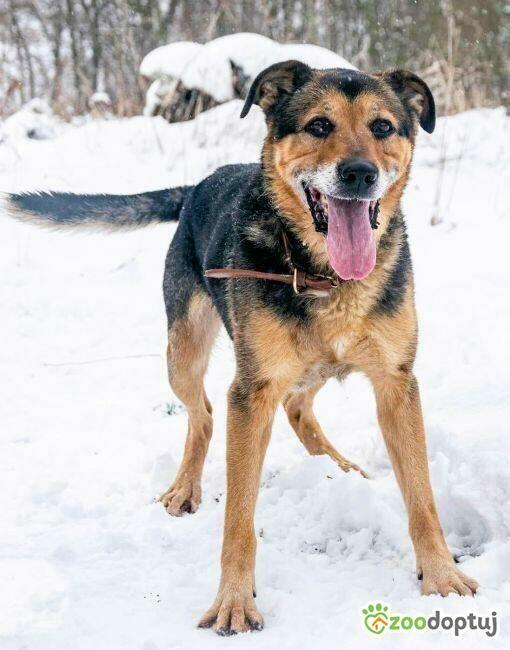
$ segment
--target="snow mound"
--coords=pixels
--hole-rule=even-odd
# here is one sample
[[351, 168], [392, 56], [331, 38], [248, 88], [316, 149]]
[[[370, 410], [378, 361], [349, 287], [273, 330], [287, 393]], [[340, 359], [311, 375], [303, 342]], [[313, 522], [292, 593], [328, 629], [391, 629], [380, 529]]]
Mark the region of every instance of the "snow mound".
[[342, 57], [328, 49], [316, 45], [306, 44], [286, 44], [281, 46], [280, 60], [296, 59], [305, 63], [311, 67], [319, 69], [338, 68], [357, 69]]
[[259, 34], [251, 33], [235, 33], [235, 34], [219, 37], [210, 41], [204, 45], [204, 49], [208, 52], [214, 53], [232, 61], [241, 68], [249, 77], [254, 78], [260, 71], [279, 60], [281, 46], [276, 42], [271, 39]]
[[140, 74], [150, 79], [154, 79], [164, 76], [169, 76], [177, 78], [181, 77], [183, 72], [193, 58], [198, 55], [202, 47], [201, 44], [189, 41], [180, 41], [159, 47], [147, 54], [142, 61], [140, 67]]
[[[245, 82], [252, 80], [257, 74], [270, 65], [290, 59], [297, 59], [315, 68], [321, 69], [339, 67], [353, 69], [352, 65], [343, 58], [328, 49], [316, 45], [300, 44], [280, 44], [266, 37], [251, 33], [237, 33], [215, 39], [203, 45], [189, 41], [180, 41], [159, 47], [145, 56], [140, 67], [140, 74], [153, 82], [147, 92], [144, 114], [152, 115], [164, 99], [177, 89], [176, 80], [180, 81], [187, 90], [196, 89], [205, 93], [219, 103], [223, 103], [243, 94], [243, 90], [234, 88], [235, 82], [232, 64], [238, 67], [246, 77]], [[246, 89], [246, 82], [240, 86]]]
[[213, 51], [208, 51], [200, 44], [187, 41], [181, 41], [162, 46], [151, 52], [143, 59], [140, 68], [140, 74], [150, 79], [160, 81], [157, 91], [153, 88], [151, 93], [150, 100], [154, 100], [155, 95], [161, 96], [166, 91], [164, 83], [171, 79], [179, 79], [187, 89], [197, 89], [208, 94], [218, 102], [222, 103], [233, 98], [232, 68], [228, 59]]
[[280, 44], [262, 35], [251, 33], [238, 33], [213, 39], [203, 47], [210, 52], [218, 53], [231, 60], [243, 69], [246, 74], [253, 78], [265, 68], [272, 64], [287, 60], [294, 59], [301, 61], [312, 67], [321, 69], [338, 67], [354, 69], [353, 65], [340, 56], [328, 49], [316, 45], [304, 44]]
[[98, 105], [111, 106], [112, 102], [109, 96], [106, 92], [94, 92], [89, 99], [89, 106], [93, 107]]
[[54, 138], [59, 132], [60, 121], [53, 113], [49, 105], [43, 99], [35, 98], [25, 104], [21, 109], [6, 119], [0, 127], [0, 141], [7, 140], [16, 140], [20, 138], [29, 138], [37, 140], [41, 140]]
[[161, 104], [167, 94], [174, 90], [178, 82], [167, 78], [160, 79], [157, 79], [151, 83], [146, 92], [146, 99], [143, 114], [147, 116], [155, 115], [157, 109]]
[[202, 47], [195, 57], [184, 70], [181, 79], [184, 85], [188, 88], [195, 88], [199, 89], [213, 97], [218, 102], [225, 102], [234, 98], [233, 89], [232, 67], [229, 60]]

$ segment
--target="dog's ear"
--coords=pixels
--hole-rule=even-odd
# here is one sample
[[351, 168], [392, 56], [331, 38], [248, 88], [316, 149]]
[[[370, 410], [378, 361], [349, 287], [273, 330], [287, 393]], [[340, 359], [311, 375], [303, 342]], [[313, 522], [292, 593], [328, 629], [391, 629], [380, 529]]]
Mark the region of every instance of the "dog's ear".
[[274, 64], [259, 73], [253, 82], [251, 86], [241, 113], [240, 117], [244, 118], [248, 113], [253, 104], [258, 104], [267, 115], [283, 98], [289, 96], [310, 79], [312, 74], [312, 69], [303, 63], [295, 60], [290, 60], [283, 62]]
[[421, 78], [409, 71], [405, 70], [393, 70], [375, 74], [389, 84], [392, 89], [399, 97], [405, 106], [413, 111], [417, 116], [421, 127], [430, 134], [434, 131], [436, 118], [435, 111], [435, 104], [432, 93], [427, 85]]

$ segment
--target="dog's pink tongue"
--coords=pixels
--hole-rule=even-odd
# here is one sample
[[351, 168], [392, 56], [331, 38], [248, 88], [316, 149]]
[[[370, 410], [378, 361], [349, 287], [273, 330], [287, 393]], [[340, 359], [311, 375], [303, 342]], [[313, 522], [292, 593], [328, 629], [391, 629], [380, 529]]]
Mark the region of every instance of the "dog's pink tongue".
[[375, 266], [376, 252], [369, 215], [370, 201], [346, 200], [328, 196], [328, 219], [327, 252], [331, 265], [340, 278], [347, 280], [353, 279], [359, 280], [368, 276]]

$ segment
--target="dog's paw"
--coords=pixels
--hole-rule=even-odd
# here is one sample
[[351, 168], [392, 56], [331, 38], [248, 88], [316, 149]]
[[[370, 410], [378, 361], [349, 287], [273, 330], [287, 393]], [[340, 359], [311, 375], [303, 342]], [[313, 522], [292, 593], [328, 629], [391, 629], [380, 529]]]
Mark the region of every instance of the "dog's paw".
[[359, 472], [363, 477], [368, 479], [369, 476], [361, 467], [345, 458], [340, 453], [335, 450], [335, 452], [331, 454], [331, 458], [343, 471], [347, 473], [352, 470]]
[[173, 516], [181, 516], [185, 513], [195, 513], [198, 509], [201, 502], [201, 492], [200, 481], [194, 481], [186, 477], [181, 478], [177, 478], [173, 485], [163, 494], [158, 499], [163, 505], [168, 513]]
[[423, 595], [439, 594], [446, 597], [450, 594], [457, 594], [461, 596], [474, 596], [479, 586], [475, 580], [469, 577], [459, 570], [453, 562], [429, 568], [423, 568], [422, 577], [423, 582], [421, 591]]
[[203, 616], [198, 623], [198, 627], [205, 628], [212, 627], [216, 633], [222, 636], [227, 636], [252, 630], [262, 630], [264, 624], [263, 619], [257, 608], [252, 594], [252, 590], [248, 593], [244, 594], [238, 589], [234, 587], [230, 588], [228, 586], [221, 589], [213, 605]]

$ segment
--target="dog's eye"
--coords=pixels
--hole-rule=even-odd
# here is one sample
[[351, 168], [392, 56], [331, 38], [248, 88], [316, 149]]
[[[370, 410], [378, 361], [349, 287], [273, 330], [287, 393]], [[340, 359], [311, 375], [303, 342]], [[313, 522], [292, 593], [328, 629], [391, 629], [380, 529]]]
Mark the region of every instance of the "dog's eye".
[[325, 118], [316, 118], [311, 121], [305, 126], [304, 130], [308, 133], [315, 137], [324, 138], [328, 136], [332, 131], [334, 127], [330, 120], [324, 117]]
[[394, 133], [395, 129], [392, 124], [389, 120], [381, 119], [375, 119], [370, 126], [372, 132], [376, 138], [381, 139], [385, 138]]

